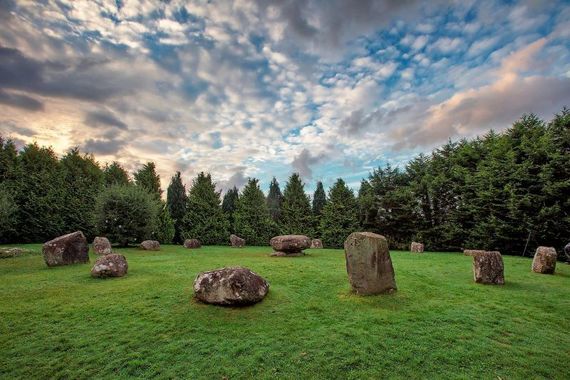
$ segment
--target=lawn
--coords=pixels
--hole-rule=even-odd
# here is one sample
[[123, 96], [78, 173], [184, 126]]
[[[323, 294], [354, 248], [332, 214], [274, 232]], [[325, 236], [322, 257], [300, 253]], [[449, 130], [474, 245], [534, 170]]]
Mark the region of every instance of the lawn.
[[[213, 247], [191, 250], [175, 246], [164, 246], [160, 252], [145, 252], [134, 248], [117, 250], [128, 258], [129, 272], [125, 278], [102, 280], [90, 278], [89, 271], [96, 257], [91, 255], [91, 266], [87, 264], [47, 269], [40, 254], [0, 260], [0, 378], [117, 378], [138, 377], [228, 379], [241, 378], [354, 378], [442, 378], [527, 379], [531, 378], [566, 379], [570, 376], [570, 266], [559, 263], [555, 275], [533, 274], [529, 258], [504, 257], [506, 286], [475, 285], [472, 278], [471, 259], [460, 254], [391, 252], [399, 291], [392, 295], [361, 297], [350, 294], [342, 250], [308, 250], [308, 256], [297, 258], [269, 258], [270, 247], [251, 247], [240, 249]], [[271, 284], [268, 296], [259, 304], [244, 308], [226, 308], [200, 304], [193, 300], [192, 282], [199, 271], [234, 265], [246, 266], [266, 278]], [[28, 245], [38, 251], [41, 245]]]

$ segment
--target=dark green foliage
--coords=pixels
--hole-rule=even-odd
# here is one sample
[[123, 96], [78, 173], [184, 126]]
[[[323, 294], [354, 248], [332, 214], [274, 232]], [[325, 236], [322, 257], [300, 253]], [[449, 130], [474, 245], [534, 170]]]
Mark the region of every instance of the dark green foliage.
[[312, 203], [312, 209], [314, 217], [320, 217], [321, 214], [324, 207], [327, 202], [326, 194], [322, 182], [318, 180], [316, 189], [313, 196]]
[[304, 185], [298, 173], [294, 173], [290, 177], [286, 185], [283, 196], [282, 210], [280, 224], [281, 234], [299, 234], [313, 236], [313, 223], [312, 212], [309, 198], [304, 191]]
[[156, 168], [154, 162], [147, 162], [141, 169], [134, 173], [135, 184], [140, 187], [144, 188], [148, 192], [156, 199], [159, 200], [161, 199], [162, 191], [160, 185], [160, 177], [156, 172]]
[[233, 189], [229, 189], [224, 196], [222, 203], [222, 209], [228, 221], [230, 233], [236, 233], [235, 224], [235, 212], [237, 208], [237, 203], [239, 199], [239, 193], [237, 187], [234, 186]]
[[171, 244], [173, 241], [175, 233], [175, 225], [173, 220], [170, 214], [166, 203], [160, 200], [159, 205], [159, 210], [155, 227], [154, 233], [152, 234], [152, 238], [158, 241], [162, 244]]
[[270, 238], [277, 234], [276, 226], [270, 216], [265, 197], [259, 186], [258, 180], [254, 178], [248, 180], [247, 184], [244, 188], [237, 203], [237, 208], [235, 214], [235, 225], [237, 235], [245, 239], [247, 245], [268, 245]]
[[18, 206], [17, 221], [18, 240], [22, 242], [43, 242], [56, 237], [65, 232], [64, 223], [64, 186], [62, 176], [61, 166], [55, 154], [51, 148], [40, 147], [36, 144], [30, 144], [24, 148], [18, 157], [19, 169], [21, 173], [15, 184], [17, 189], [13, 194], [15, 202]]
[[205, 245], [226, 244], [228, 239], [228, 223], [223, 212], [221, 207], [220, 192], [216, 191], [215, 186], [210, 174], [202, 172], [194, 179], [192, 186], [189, 191], [186, 209], [186, 214], [183, 220], [182, 233], [182, 239], [195, 238]]
[[167, 190], [167, 205], [170, 215], [174, 222], [175, 232], [173, 239], [173, 242], [178, 244], [183, 242], [181, 235], [183, 220], [186, 213], [186, 206], [187, 200], [186, 189], [182, 181], [180, 172], [178, 171], [172, 178]]
[[279, 184], [274, 176], [270, 184], [269, 191], [267, 198], [267, 207], [268, 207], [271, 219], [275, 222], [280, 223], [282, 203], [283, 201], [283, 196], [280, 189]]
[[4, 188], [0, 188], [0, 243], [7, 242], [10, 238], [15, 232], [16, 221], [17, 211], [17, 206], [13, 198], [12, 194], [8, 190]]
[[95, 232], [93, 223], [92, 212], [95, 202], [99, 194], [104, 189], [104, 176], [103, 172], [91, 155], [81, 155], [76, 147], [67, 153], [60, 161], [64, 189], [62, 210], [63, 214], [64, 232], [71, 232], [80, 230], [85, 234], [88, 240], [92, 240]]
[[18, 176], [18, 154], [15, 147], [13, 141], [9, 140], [4, 140], [0, 135], [0, 184], [4, 187], [13, 187], [14, 182]]
[[359, 229], [358, 216], [358, 204], [356, 199], [352, 190], [348, 188], [342, 179], [338, 179], [330, 190], [328, 201], [323, 208], [320, 223], [321, 238], [325, 247], [330, 247], [339, 248], [343, 247], [344, 242], [349, 235]]
[[358, 204], [359, 216], [359, 224], [364, 231], [372, 231], [374, 228], [375, 219], [376, 215], [376, 211], [374, 207], [374, 195], [373, 188], [367, 180], [363, 179], [360, 186], [357, 199]]
[[107, 237], [113, 243], [117, 243], [122, 246], [126, 246], [130, 244], [137, 244], [144, 240], [151, 238], [156, 229], [156, 225], [159, 209], [157, 200], [145, 190], [137, 186], [113, 186], [103, 190], [97, 199], [95, 206], [94, 214], [96, 230], [98, 235]]
[[113, 161], [110, 165], [107, 164], [104, 169], [104, 177], [106, 187], [117, 185], [126, 185], [130, 184], [129, 176], [126, 170], [117, 162]]

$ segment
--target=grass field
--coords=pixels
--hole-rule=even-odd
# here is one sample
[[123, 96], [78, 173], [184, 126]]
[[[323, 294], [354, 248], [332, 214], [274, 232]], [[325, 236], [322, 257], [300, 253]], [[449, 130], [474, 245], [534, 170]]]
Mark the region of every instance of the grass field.
[[[488, 286], [475, 284], [472, 279], [471, 258], [457, 254], [392, 252], [398, 290], [394, 295], [360, 297], [350, 294], [342, 250], [308, 250], [309, 256], [298, 258], [269, 258], [269, 247], [234, 249], [226, 247], [207, 247], [191, 251], [177, 246], [164, 246], [160, 252], [146, 252], [135, 249], [121, 249], [128, 259], [130, 273], [124, 278], [100, 280], [90, 278], [89, 271], [96, 257], [91, 254], [91, 266], [87, 264], [47, 269], [40, 254], [0, 260], [0, 378], [92, 378], [141, 377], [218, 379], [225, 378], [363, 378], [568, 379], [570, 375], [570, 266], [558, 262], [556, 275], [531, 274], [529, 258], [504, 257], [506, 286]], [[260, 304], [242, 309], [217, 307], [193, 301], [192, 282], [199, 271], [234, 265], [246, 266], [266, 278], [271, 284], [269, 295]], [[39, 252], [40, 245], [28, 245]]]

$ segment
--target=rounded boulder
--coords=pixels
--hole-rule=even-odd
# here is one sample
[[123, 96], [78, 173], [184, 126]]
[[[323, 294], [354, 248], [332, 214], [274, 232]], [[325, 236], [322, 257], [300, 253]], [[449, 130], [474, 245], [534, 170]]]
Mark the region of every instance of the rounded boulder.
[[121, 277], [127, 274], [128, 269], [128, 265], [125, 256], [118, 254], [107, 254], [97, 259], [91, 271], [91, 276], [95, 278]]
[[254, 304], [261, 301], [267, 294], [269, 289], [269, 283], [262, 277], [247, 268], [241, 267], [228, 267], [225, 268], [199, 273], [196, 278], [193, 286], [196, 299], [202, 302], [210, 304], [228, 306], [244, 306]]

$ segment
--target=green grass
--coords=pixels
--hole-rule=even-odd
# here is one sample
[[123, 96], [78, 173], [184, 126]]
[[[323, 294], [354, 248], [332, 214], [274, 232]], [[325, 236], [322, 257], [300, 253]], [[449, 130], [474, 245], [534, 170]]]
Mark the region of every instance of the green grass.
[[[128, 258], [129, 272], [125, 278], [99, 280], [90, 278], [89, 271], [96, 257], [91, 254], [91, 265], [79, 265], [47, 269], [40, 254], [0, 260], [0, 378], [112, 378], [142, 377], [219, 379], [224, 378], [402, 378], [567, 379], [570, 373], [570, 266], [558, 262], [555, 276], [530, 273], [531, 259], [504, 256], [506, 286], [488, 286], [475, 284], [472, 279], [471, 258], [457, 254], [392, 252], [398, 290], [394, 295], [359, 297], [350, 293], [342, 250], [308, 250], [309, 256], [298, 258], [270, 258], [268, 247], [243, 248], [209, 247], [190, 251], [181, 247], [164, 246], [161, 252], [145, 252], [134, 249], [118, 250]], [[269, 294], [260, 304], [246, 308], [226, 308], [200, 304], [193, 300], [192, 284], [197, 272], [232, 265], [246, 266], [268, 279], [271, 285]], [[39, 250], [40, 245], [28, 245], [32, 249]]]

